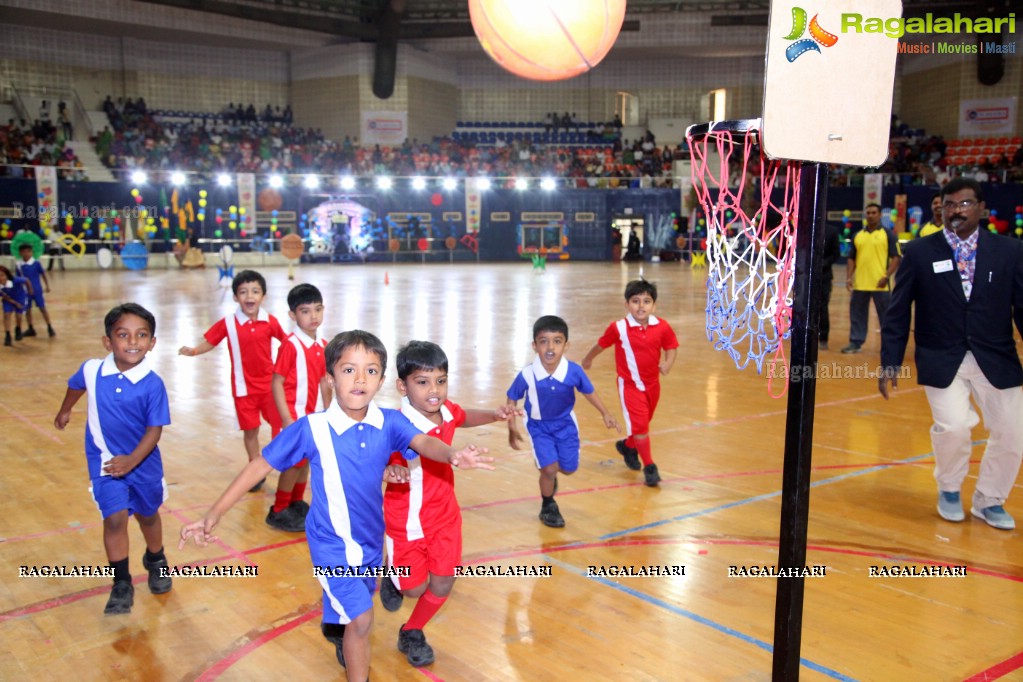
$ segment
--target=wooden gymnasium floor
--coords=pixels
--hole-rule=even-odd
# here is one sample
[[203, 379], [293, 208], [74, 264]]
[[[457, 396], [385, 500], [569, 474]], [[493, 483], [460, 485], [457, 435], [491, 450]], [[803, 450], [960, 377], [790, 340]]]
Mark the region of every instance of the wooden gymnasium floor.
[[[178, 346], [196, 341], [208, 324], [232, 309], [231, 297], [208, 271], [57, 272], [49, 299], [59, 337], [28, 339], [0, 353], [4, 475], [0, 481], [0, 679], [237, 680], [337, 679], [341, 672], [319, 630], [320, 589], [312, 576], [303, 536], [276, 532], [263, 523], [273, 490], [247, 496], [223, 521], [219, 547], [176, 549], [180, 523], [198, 517], [245, 462], [240, 434], [234, 430], [225, 349], [195, 359], [176, 356]], [[413, 670], [394, 646], [410, 605], [393, 614], [375, 607], [372, 676], [374, 680], [766, 680], [770, 677], [775, 579], [728, 577], [729, 566], [771, 566], [776, 560], [785, 403], [769, 397], [764, 377], [738, 370], [704, 338], [704, 272], [677, 264], [645, 264], [642, 272], [661, 286], [658, 313], [674, 324], [683, 344], [654, 422], [654, 452], [665, 482], [652, 490], [623, 465], [594, 410], [583, 400], [577, 410], [584, 439], [579, 472], [562, 480], [559, 501], [568, 526], [558, 531], [539, 524], [536, 473], [530, 455], [507, 449], [504, 426], [486, 426], [459, 438], [490, 447], [498, 459], [496, 472], [458, 472], [458, 494], [464, 510], [464, 564], [551, 566], [551, 578], [464, 577], [426, 632], [438, 658], [428, 670]], [[913, 380], [905, 380], [893, 402], [882, 401], [871, 378], [818, 382], [808, 564], [826, 565], [826, 576], [807, 579], [801, 671], [805, 680], [1023, 680], [1023, 546], [1018, 532], [999, 532], [975, 520], [950, 525], [936, 516], [926, 400]], [[518, 368], [530, 359], [530, 324], [542, 313], [562, 314], [571, 326], [570, 358], [578, 361], [611, 320], [622, 315], [622, 286], [641, 271], [637, 264], [554, 263], [541, 275], [520, 263], [494, 265], [302, 266], [297, 278], [320, 286], [327, 301], [326, 333], [357, 327], [377, 332], [391, 350], [412, 337], [440, 342], [451, 359], [451, 396], [465, 406], [496, 406]], [[66, 433], [51, 426], [68, 378], [85, 358], [101, 356], [102, 315], [121, 300], [137, 300], [158, 316], [155, 364], [169, 388], [173, 423], [161, 439], [170, 494], [162, 513], [171, 564], [256, 565], [256, 578], [177, 578], [172, 593], [154, 598], [145, 587], [140, 532], [131, 526], [131, 562], [138, 587], [131, 616], [103, 617], [109, 581], [99, 578], [20, 578], [19, 565], [103, 565], [100, 519], [87, 491], [82, 445], [86, 403], [82, 400]], [[587, 566], [685, 565], [685, 577], [587, 578]], [[967, 565], [967, 577], [870, 578], [870, 566]], [[829, 368], [874, 368], [879, 344], [874, 321], [864, 354], [843, 357], [836, 349], [820, 355]], [[590, 373], [605, 402], [615, 406], [613, 354], [606, 352]], [[286, 270], [268, 269], [268, 310], [285, 319]], [[847, 293], [834, 293], [832, 349], [844, 346], [848, 328]], [[393, 363], [378, 401], [395, 404]], [[1008, 507], [1023, 521], [1020, 492]], [[976, 460], [986, 433], [977, 428]]]

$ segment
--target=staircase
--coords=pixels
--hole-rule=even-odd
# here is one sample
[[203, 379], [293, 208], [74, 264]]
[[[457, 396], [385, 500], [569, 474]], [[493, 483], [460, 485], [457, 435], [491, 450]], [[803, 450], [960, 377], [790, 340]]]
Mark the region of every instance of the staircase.
[[86, 175], [91, 182], [116, 182], [116, 178], [108, 168], [103, 165], [97, 153], [88, 140], [71, 140], [66, 142], [66, 146], [72, 149], [77, 157], [81, 162]]

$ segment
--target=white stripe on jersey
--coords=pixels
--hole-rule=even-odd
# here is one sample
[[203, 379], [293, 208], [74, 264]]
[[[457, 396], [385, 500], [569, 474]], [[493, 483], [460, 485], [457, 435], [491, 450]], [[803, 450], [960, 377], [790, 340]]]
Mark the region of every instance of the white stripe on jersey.
[[295, 410], [296, 418], [299, 418], [306, 414], [306, 408], [308, 401], [309, 388], [308, 383], [308, 372], [304, 344], [295, 336], [293, 335], [288, 338], [296, 350], [296, 387]]
[[642, 391], [645, 391], [645, 386], [640, 376], [636, 359], [628, 334], [628, 322], [624, 319], [616, 321], [616, 326], [618, 331], [630, 376], [637, 388]]
[[420, 518], [423, 501], [423, 471], [420, 461], [420, 456], [408, 461], [408, 466], [410, 478], [409, 485], [409, 509], [406, 527], [406, 537], [408, 541], [422, 539], [425, 537]]
[[540, 419], [541, 415], [537, 389], [536, 386], [536, 379], [531, 363], [521, 370], [523, 378], [527, 384], [527, 393], [530, 406], [530, 412], [529, 417], [535, 419]]
[[236, 323], [236, 315], [233, 314], [224, 318], [229, 344], [229, 350], [231, 354], [235, 392], [236, 397], [242, 397], [247, 396], [247, 388], [239, 345]]
[[86, 385], [87, 397], [87, 420], [92, 438], [94, 444], [100, 452], [101, 457], [100, 470], [100, 476], [110, 476], [103, 468], [114, 456], [107, 446], [100, 422], [97, 400], [96, 386], [98, 376], [102, 368], [103, 360], [97, 359], [86, 360], [83, 372]]
[[[308, 416], [308, 422], [317, 448], [320, 454], [320, 460], [323, 473], [323, 482], [331, 524], [335, 533], [345, 544], [346, 563], [350, 566], [363, 566], [363, 549], [352, 537], [351, 520], [334, 449], [326, 413], [315, 413]], [[325, 578], [321, 577], [321, 584], [325, 584]]]

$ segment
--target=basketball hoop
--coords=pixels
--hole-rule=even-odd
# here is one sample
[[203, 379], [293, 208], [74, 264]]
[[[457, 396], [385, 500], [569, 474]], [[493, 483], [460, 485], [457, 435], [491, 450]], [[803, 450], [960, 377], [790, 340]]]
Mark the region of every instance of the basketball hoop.
[[[692, 157], [692, 179], [699, 202], [707, 217], [706, 259], [708, 268], [706, 317], [708, 338], [718, 350], [725, 350], [741, 370], [753, 362], [761, 374], [765, 357], [771, 355], [770, 364], [780, 363], [785, 371], [779, 375], [787, 379], [788, 363], [782, 343], [790, 334], [796, 244], [799, 162], [766, 158], [760, 144], [760, 118], [693, 125], [686, 130]], [[777, 202], [772, 195], [777, 184], [784, 191]], [[784, 387], [779, 393], [771, 392], [775, 398], [784, 394]]]

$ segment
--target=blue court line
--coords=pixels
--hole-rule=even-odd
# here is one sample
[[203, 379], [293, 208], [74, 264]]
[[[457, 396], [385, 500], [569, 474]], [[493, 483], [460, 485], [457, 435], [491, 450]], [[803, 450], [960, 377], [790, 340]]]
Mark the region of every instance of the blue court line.
[[[544, 561], [575, 574], [627, 594], [708, 627], [752, 645], [773, 654], [773, 645], [690, 611], [650, 595], [600, 576], [587, 576], [584, 571], [570, 564], [565, 563], [548, 555], [541, 555]], [[855, 678], [850, 677], [807, 659], [800, 657], [800, 665], [842, 682], [858, 682]]]
[[[599, 536], [598, 540], [609, 540], [676, 522], [707, 515], [732, 508], [780, 497], [783, 492], [779, 490], [692, 512]], [[827, 485], [848, 479], [884, 470], [893, 466], [915, 462], [932, 457], [934, 453], [927, 453], [891, 463], [878, 465], [828, 478], [810, 484], [811, 488]], [[978, 441], [973, 444], [981, 443], [986, 441]]]

